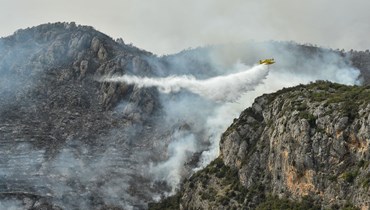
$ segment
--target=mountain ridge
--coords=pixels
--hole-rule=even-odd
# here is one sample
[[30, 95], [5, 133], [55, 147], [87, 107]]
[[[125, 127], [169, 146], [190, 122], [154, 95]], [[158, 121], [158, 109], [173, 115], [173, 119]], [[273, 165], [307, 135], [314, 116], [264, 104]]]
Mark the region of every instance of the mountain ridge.
[[261, 96], [256, 99], [252, 107], [246, 109], [223, 134], [220, 145], [221, 155], [208, 166], [194, 175], [184, 182], [177, 195], [166, 200], [160, 204], [152, 204], [151, 209], [277, 209], [281, 208], [292, 209], [300, 208], [307, 209], [369, 209], [369, 185], [370, 181], [369, 167], [370, 163], [369, 150], [369, 129], [368, 125], [369, 113], [369, 87], [346, 86], [327, 82], [321, 81], [307, 85], [302, 85], [281, 90], [275, 93]]

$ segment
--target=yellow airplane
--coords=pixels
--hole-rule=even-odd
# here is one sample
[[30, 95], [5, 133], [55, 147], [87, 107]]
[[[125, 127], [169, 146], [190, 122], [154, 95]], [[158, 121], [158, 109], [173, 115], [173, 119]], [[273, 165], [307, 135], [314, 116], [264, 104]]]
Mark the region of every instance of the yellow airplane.
[[261, 64], [270, 65], [275, 63], [275, 61], [272, 57], [271, 59], [260, 60], [259, 63]]

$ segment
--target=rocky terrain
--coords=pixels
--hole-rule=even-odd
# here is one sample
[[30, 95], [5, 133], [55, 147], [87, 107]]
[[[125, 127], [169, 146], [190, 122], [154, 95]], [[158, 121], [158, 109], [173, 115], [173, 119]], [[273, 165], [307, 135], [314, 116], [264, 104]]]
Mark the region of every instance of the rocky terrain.
[[[1, 146], [0, 179], [1, 197], [12, 200], [20, 198], [23, 203], [28, 200], [26, 208], [39, 209], [44, 205], [54, 209], [64, 207], [63, 209], [81, 208], [90, 209], [90, 205], [99, 208], [104, 206], [107, 190], [118, 182], [130, 182], [133, 173], [140, 179], [140, 174], [134, 172], [138, 167], [129, 168], [143, 161], [136, 156], [148, 160], [149, 156], [139, 155], [152, 146], [142, 147], [147, 144], [154, 144], [147, 138], [157, 127], [151, 126], [151, 119], [159, 109], [156, 91], [136, 88], [118, 84], [109, 84], [97, 82], [95, 78], [104, 75], [127, 72], [134, 72], [138, 74], [150, 74], [150, 68], [142, 57], [153, 56], [149, 53], [116, 41], [90, 27], [77, 26], [73, 23], [55, 23], [18, 31], [12, 36], [1, 39], [0, 67], [2, 75], [0, 79], [1, 92], [0, 105], [0, 142]], [[151, 187], [133, 187], [139, 191], [143, 188], [145, 193], [136, 192], [141, 199], [134, 204], [145, 206], [145, 199], [152, 199], [146, 193]], [[122, 99], [133, 108], [126, 106], [115, 108]], [[112, 200], [135, 200], [121, 196], [113, 196]], [[49, 204], [50, 198], [60, 203], [58, 208]], [[127, 189], [116, 189], [127, 195]], [[88, 204], [80, 204], [83, 200]], [[90, 165], [86, 169], [83, 165]]]
[[[100, 78], [124, 74], [142, 76], [192, 75], [197, 78], [204, 79], [232, 72], [236, 62], [253, 65], [262, 57], [269, 57], [272, 51], [281, 64], [274, 69], [275, 74], [290, 72], [310, 76], [318, 74], [317, 78], [347, 81], [347, 68], [358, 68], [350, 78], [358, 78], [365, 84], [369, 83], [370, 53], [353, 51], [347, 52], [291, 43], [249, 43], [245, 45], [217, 46], [198, 48], [160, 57], [126, 43], [121, 39], [116, 40], [88, 26], [81, 26], [74, 23], [53, 23], [20, 30], [0, 41], [0, 209], [147, 209], [147, 203], [166, 197], [177, 189], [180, 181], [187, 178], [177, 197], [171, 197], [170, 202], [176, 201], [176, 208], [240, 208], [261, 206], [270, 196], [279, 196], [293, 202], [307, 195], [322, 206], [365, 205], [368, 181], [368, 157], [365, 116], [367, 112], [365, 102], [367, 89], [322, 83], [315, 85], [301, 86], [258, 98], [252, 108], [246, 110], [224, 134], [221, 143], [221, 156], [208, 167], [189, 178], [195, 168], [199, 167], [202, 152], [207, 151], [218, 134], [211, 118], [222, 105], [208, 101], [185, 91], [169, 95], [163, 94], [155, 88], [140, 88], [122, 83], [99, 82]], [[174, 149], [172, 144], [190, 140], [192, 146], [181, 145]], [[353, 97], [353, 101], [360, 100], [355, 104], [347, 104], [344, 98]], [[328, 76], [319, 68], [333, 70]], [[296, 66], [306, 62], [307, 66]], [[328, 102], [329, 95], [335, 97]], [[272, 138], [275, 146], [269, 144]]]
[[219, 157], [204, 169], [198, 172], [184, 182], [179, 192], [176, 196], [169, 198], [160, 204], [152, 204], [151, 209], [298, 209], [369, 209], [370, 193], [370, 121], [370, 91], [369, 87], [347, 86], [326, 82], [319, 82], [306, 85], [301, 85], [258, 97], [251, 108], [247, 108], [223, 134], [220, 146], [221, 153]]

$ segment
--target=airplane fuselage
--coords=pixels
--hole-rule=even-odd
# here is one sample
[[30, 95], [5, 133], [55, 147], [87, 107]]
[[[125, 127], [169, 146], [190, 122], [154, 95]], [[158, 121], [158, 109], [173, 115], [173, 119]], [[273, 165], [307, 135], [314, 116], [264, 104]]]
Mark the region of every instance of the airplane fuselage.
[[268, 59], [262, 60], [259, 61], [260, 64], [270, 65], [275, 63], [275, 61], [272, 57], [272, 59]]

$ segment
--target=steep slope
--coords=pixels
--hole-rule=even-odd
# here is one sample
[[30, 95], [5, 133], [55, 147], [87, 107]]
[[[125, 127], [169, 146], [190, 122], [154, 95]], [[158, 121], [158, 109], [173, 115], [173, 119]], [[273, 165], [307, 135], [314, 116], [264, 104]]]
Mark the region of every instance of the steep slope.
[[[74, 24], [59, 23], [55, 24], [48, 24], [28, 29], [18, 31], [12, 36], [1, 39], [0, 67], [2, 75], [1, 88], [1, 121], [18, 121], [27, 123], [27, 127], [18, 130], [27, 130], [28, 134], [19, 134], [23, 137], [28, 135], [47, 136], [41, 133], [53, 133], [54, 138], [47, 139], [48, 142], [59, 139], [53, 143], [63, 143], [66, 138], [59, 131], [65, 129], [69, 131], [74, 130], [84, 137], [93, 130], [102, 130], [93, 126], [104, 126], [112, 120], [98, 114], [103, 110], [109, 110], [116, 105], [121, 98], [128, 98], [133, 92], [137, 95], [149, 94], [150, 100], [154, 100], [154, 93], [142, 90], [135, 91], [126, 86], [117, 84], [102, 84], [94, 80], [94, 77], [104, 74], [113, 74], [117, 72], [129, 72], [140, 71], [144, 74], [151, 70], [141, 57], [151, 54], [126, 45], [119, 44], [103, 34], [94, 30], [90, 27], [82, 26], [78, 27]], [[89, 125], [94, 119], [89, 118], [102, 118], [99, 124]], [[74, 119], [64, 119], [63, 123], [63, 114], [67, 115]], [[144, 100], [146, 99], [132, 97], [131, 100]], [[149, 115], [152, 110], [147, 110]], [[37, 138], [37, 142], [43, 139]]]
[[324, 208], [335, 209], [342, 208], [353, 209], [358, 208], [369, 209], [370, 203], [370, 139], [370, 104], [370, 87], [345, 86], [327, 82], [318, 82], [307, 85], [284, 89], [273, 94], [264, 95], [256, 99], [252, 107], [245, 110], [233, 123], [222, 136], [220, 147], [221, 153], [219, 157], [208, 166], [185, 181], [177, 195], [166, 200], [159, 204], [152, 204], [151, 209], [273, 209], [290, 208], [317, 209]]
[[[0, 197], [6, 200], [21, 200], [38, 209], [48, 202], [52, 201], [64, 209], [97, 209], [107, 204], [134, 205], [145, 205], [147, 199], [151, 200], [149, 187], [141, 187], [150, 181], [143, 181], [132, 186], [131, 190], [125, 185], [132, 181], [133, 177], [141, 178], [137, 171], [144, 160], [148, 160], [150, 155], [142, 155], [147, 149], [151, 149], [153, 142], [148, 138], [153, 136], [157, 127], [152, 126], [151, 118], [156, 116], [160, 108], [157, 91], [150, 89], [140, 89], [122, 84], [101, 83], [95, 80], [102, 75], [130, 73], [150, 75], [152, 70], [144, 59], [153, 55], [121, 42], [117, 42], [88, 26], [77, 26], [73, 23], [54, 23], [17, 31], [14, 35], [0, 39], [0, 135], [1, 153], [0, 172]], [[108, 194], [119, 181], [124, 186], [114, 190], [119, 196]], [[116, 107], [123, 101], [131, 106], [122, 106]], [[145, 149], [142, 145], [148, 145]]]

